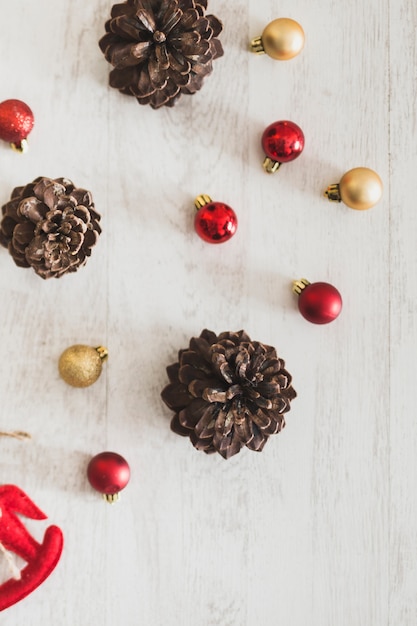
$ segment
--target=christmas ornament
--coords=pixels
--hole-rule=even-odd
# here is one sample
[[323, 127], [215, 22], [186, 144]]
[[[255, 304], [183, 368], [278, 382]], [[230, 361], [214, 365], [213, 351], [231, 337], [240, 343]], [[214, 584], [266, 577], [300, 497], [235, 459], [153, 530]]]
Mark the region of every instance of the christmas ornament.
[[229, 206], [221, 202], [213, 202], [209, 196], [205, 195], [199, 195], [195, 201], [195, 206], [197, 210], [195, 217], [195, 230], [200, 237], [207, 242], [212, 243], [222, 243], [229, 240], [235, 234], [237, 227], [237, 217], [233, 209]]
[[293, 282], [293, 291], [299, 296], [298, 301], [298, 305], [300, 312], [305, 319], [316, 324], [326, 324], [336, 319], [340, 314], [342, 307], [342, 297], [338, 290], [331, 284], [324, 282], [319, 282], [311, 283], [305, 278]]
[[285, 368], [285, 362], [278, 356], [274, 348], [252, 340], [244, 331], [234, 332], [224, 332], [217, 336], [213, 331], [203, 330], [199, 338], [191, 338], [188, 348], [179, 351], [177, 362], [166, 368], [170, 382], [161, 393], [163, 401], [175, 414], [171, 422], [171, 428], [177, 434], [188, 437], [195, 447], [208, 453], [218, 452], [225, 460], [236, 454], [245, 446], [254, 451], [261, 451], [270, 436], [279, 432], [285, 425], [284, 414], [290, 410], [290, 401], [297, 396], [291, 384], [292, 377]]
[[16, 264], [25, 268], [32, 267], [36, 274], [45, 279], [53, 277], [58, 278], [67, 273], [74, 272], [84, 265], [98, 239], [101, 229], [99, 224], [100, 216], [95, 210], [91, 192], [76, 187], [69, 179], [63, 178], [52, 179], [38, 176], [32, 183], [14, 189], [11, 195], [11, 200], [2, 207], [2, 219], [0, 225], [0, 244], [7, 247]]
[[300, 53], [304, 45], [305, 36], [301, 25], [297, 22], [289, 18], [280, 18], [274, 20], [265, 27], [261, 36], [256, 37], [252, 40], [250, 45], [252, 52], [259, 54], [265, 53], [273, 59], [278, 60], [287, 60], [291, 59]]
[[[13, 576], [0, 586], [0, 611], [20, 601], [41, 585], [54, 569], [60, 558], [63, 546], [63, 536], [61, 530], [56, 526], [50, 526], [46, 529], [42, 544], [38, 543], [28, 531], [18, 515], [22, 515], [28, 518], [36, 520], [45, 520], [46, 516], [29, 498], [21, 489], [13, 485], [2, 485], [0, 489], [0, 555], [5, 557]], [[20, 571], [15, 564], [12, 553], [25, 560], [28, 564]]]
[[264, 170], [269, 173], [273, 173], [277, 171], [282, 163], [290, 162], [298, 157], [304, 149], [304, 144], [305, 140], [303, 132], [299, 126], [292, 122], [287, 120], [281, 120], [273, 123], [266, 128], [262, 136], [262, 146], [266, 156], [263, 163]]
[[90, 461], [87, 468], [87, 476], [90, 483], [93, 488], [102, 494], [104, 498], [107, 502], [112, 503], [119, 499], [119, 492], [126, 487], [130, 478], [130, 469], [126, 460], [120, 455], [114, 452], [107, 451], [96, 455]]
[[27, 150], [27, 138], [33, 127], [34, 123], [34, 116], [27, 104], [22, 101], [15, 99], [10, 99], [0, 103], [0, 139], [9, 142], [14, 150], [22, 153]]
[[224, 54], [220, 41], [216, 38], [222, 30], [222, 23], [213, 15], [205, 15], [208, 0], [128, 0], [112, 6], [111, 17], [105, 25], [106, 33], [100, 40], [99, 45], [106, 59], [114, 66], [109, 79], [110, 86], [125, 94], [135, 96], [140, 104], [149, 104], [154, 110], [164, 105], [172, 107], [182, 94], [193, 94], [202, 87], [204, 77], [212, 73], [212, 61]]
[[100, 377], [102, 370], [102, 362], [106, 360], [108, 356], [108, 351], [104, 346], [94, 347], [83, 345], [73, 345], [65, 350], [61, 355], [58, 364], [59, 373], [65, 382], [70, 385], [76, 387], [86, 387], [92, 385]]
[[352, 209], [359, 210], [365, 210], [374, 206], [382, 197], [383, 184], [378, 174], [369, 168], [359, 167], [350, 170], [343, 175], [339, 183], [330, 185], [324, 193], [330, 201], [342, 202]]

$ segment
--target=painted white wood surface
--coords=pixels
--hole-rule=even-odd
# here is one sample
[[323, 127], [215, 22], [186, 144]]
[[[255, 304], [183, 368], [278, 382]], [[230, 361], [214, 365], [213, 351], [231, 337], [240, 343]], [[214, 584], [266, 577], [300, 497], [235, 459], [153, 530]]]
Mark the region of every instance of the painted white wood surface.
[[[209, 9], [224, 21], [224, 53], [199, 95], [183, 97], [173, 109], [153, 111], [107, 87], [109, 67], [97, 46], [112, 4], [107, 0], [61, 2], [1, 0], [0, 100], [15, 97], [27, 101], [37, 115], [29, 153], [22, 157], [0, 145], [0, 201], [6, 202], [13, 187], [39, 176], [64, 176], [91, 190], [102, 218], [103, 234], [87, 266], [72, 276], [49, 282], [15, 266], [5, 250], [0, 251], [0, 429], [26, 429], [34, 437], [30, 443], [0, 440], [1, 482], [19, 484], [65, 533], [65, 550], [56, 571], [32, 596], [1, 614], [1, 625], [124, 626], [414, 626], [417, 622], [417, 423], [415, 412], [417, 326], [416, 99], [416, 12], [411, 0], [325, 1], [212, 0]], [[261, 455], [245, 451], [228, 461], [196, 452], [187, 441], [169, 432], [170, 414], [158, 396], [166, 381], [165, 367], [205, 326], [218, 332], [245, 328], [253, 338], [276, 346], [292, 373], [298, 393], [283, 433], [271, 439]], [[322, 191], [350, 168], [362, 165], [378, 170], [386, 185], [382, 203], [363, 214], [327, 202]], [[290, 281], [302, 277], [334, 283], [344, 295], [344, 312], [334, 324], [317, 328], [300, 318]], [[111, 353], [100, 380], [88, 390], [69, 389], [59, 378], [56, 365], [60, 352], [72, 343], [105, 344]], [[304, 129], [307, 143], [303, 155], [271, 177], [262, 172], [260, 134], [275, 119], [292, 119]], [[303, 54], [286, 64], [248, 53], [247, 42], [280, 15], [297, 19], [307, 32]], [[131, 464], [132, 478], [117, 506], [106, 506], [86, 482], [85, 471], [89, 457], [107, 448], [123, 454]], [[204, 192], [235, 207], [240, 223], [236, 238], [220, 247], [204, 244], [193, 231], [193, 198]], [[46, 523], [27, 523], [39, 540]]]

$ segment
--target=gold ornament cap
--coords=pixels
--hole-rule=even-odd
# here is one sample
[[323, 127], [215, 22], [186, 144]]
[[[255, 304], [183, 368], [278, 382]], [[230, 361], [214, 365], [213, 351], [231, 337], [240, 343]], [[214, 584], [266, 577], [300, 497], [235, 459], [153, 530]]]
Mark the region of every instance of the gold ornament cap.
[[108, 356], [108, 351], [104, 346], [94, 347], [77, 344], [66, 349], [61, 355], [58, 364], [59, 373], [64, 381], [71, 386], [80, 388], [90, 386], [100, 377], [102, 370], [102, 363]]
[[265, 28], [261, 36], [256, 37], [251, 41], [250, 48], [256, 54], [265, 54], [276, 60], [288, 60], [298, 55], [304, 47], [305, 37], [303, 29], [299, 23], [292, 19], [288, 18], [278, 18], [269, 23]]
[[298, 280], [294, 280], [292, 283], [292, 290], [296, 295], [300, 295], [303, 290], [309, 285], [312, 284], [306, 278], [302, 278]]
[[11, 147], [13, 151], [23, 154], [27, 152], [28, 150], [28, 143], [26, 139], [22, 139], [20, 142], [16, 143], [10, 143], [10, 147]]
[[378, 203], [382, 196], [383, 188], [383, 184], [381, 179], [377, 173], [371, 169], [364, 167], [358, 167], [350, 170], [343, 175], [339, 183], [330, 185], [325, 192], [325, 196], [331, 201], [342, 202], [352, 209], [359, 210], [366, 210]]
[[264, 161], [263, 162], [263, 166], [264, 170], [268, 173], [275, 173], [280, 168], [281, 164], [281, 162], [276, 161], [272, 159], [269, 157], [265, 157]]
[[195, 199], [194, 203], [196, 210], [200, 209], [204, 206], [212, 202], [212, 201], [211, 197], [206, 194], [201, 194]]

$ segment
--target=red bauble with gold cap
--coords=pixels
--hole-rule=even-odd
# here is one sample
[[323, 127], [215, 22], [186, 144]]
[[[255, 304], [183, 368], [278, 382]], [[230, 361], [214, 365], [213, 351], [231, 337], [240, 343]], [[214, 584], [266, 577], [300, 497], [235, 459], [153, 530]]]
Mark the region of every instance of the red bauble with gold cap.
[[16, 151], [23, 152], [26, 150], [27, 146], [26, 140], [34, 125], [34, 117], [33, 113], [27, 104], [20, 100], [14, 99], [9, 99], [0, 103], [0, 139], [10, 143]]
[[281, 164], [292, 161], [300, 155], [304, 148], [305, 140], [304, 134], [301, 128], [293, 122], [288, 120], [281, 120], [271, 124], [264, 130], [261, 141], [265, 156], [263, 164], [264, 169], [269, 173], [273, 173], [278, 170]]
[[214, 201], [207, 195], [202, 194], [195, 199], [195, 207], [197, 210], [195, 217], [194, 224], [196, 232], [205, 242], [216, 244], [226, 242], [235, 234], [238, 222], [236, 214], [230, 206], [222, 202]]
[[331, 322], [338, 317], [342, 309], [342, 298], [340, 292], [332, 285], [326, 282], [320, 282], [310, 283], [307, 279], [302, 279], [293, 283], [293, 291], [299, 296], [298, 303], [299, 310], [302, 316], [311, 323], [318, 324], [326, 324]]
[[117, 500], [119, 492], [128, 484], [130, 477], [130, 469], [126, 460], [120, 455], [114, 452], [106, 451], [96, 455], [90, 460], [87, 470], [87, 476], [90, 483], [93, 488], [103, 495], [106, 500], [111, 503]]

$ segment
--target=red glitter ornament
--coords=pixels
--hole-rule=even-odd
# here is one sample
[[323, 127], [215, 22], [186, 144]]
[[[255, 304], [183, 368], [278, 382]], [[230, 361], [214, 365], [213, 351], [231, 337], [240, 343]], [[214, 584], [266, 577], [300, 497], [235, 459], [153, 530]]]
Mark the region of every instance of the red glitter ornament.
[[87, 477], [92, 487], [103, 495], [106, 500], [111, 503], [116, 501], [119, 497], [119, 492], [126, 487], [130, 478], [130, 469], [126, 460], [120, 455], [113, 452], [107, 451], [96, 455], [90, 460], [87, 470]]
[[291, 121], [284, 120], [275, 122], [268, 126], [263, 133], [262, 138], [262, 146], [266, 156], [263, 165], [264, 169], [269, 173], [273, 173], [278, 170], [281, 164], [292, 161], [300, 155], [304, 148], [305, 139], [303, 132], [300, 127]]
[[205, 195], [199, 195], [195, 201], [195, 206], [197, 210], [195, 217], [195, 229], [197, 233], [204, 241], [215, 244], [227, 241], [235, 234], [238, 222], [237, 217], [233, 209], [229, 206], [221, 202], [213, 202], [209, 196]]
[[27, 148], [27, 142], [26, 140], [34, 125], [34, 116], [29, 106], [22, 101], [15, 99], [10, 99], [0, 103], [0, 139], [9, 142], [14, 149], [19, 152], [25, 152]]
[[293, 291], [299, 296], [298, 305], [300, 312], [305, 319], [315, 324], [326, 324], [336, 319], [339, 315], [342, 309], [342, 298], [340, 292], [331, 284], [324, 282], [309, 283], [307, 279], [302, 279], [293, 283]]
[[[0, 490], [0, 555], [6, 558], [13, 576], [0, 586], [0, 612], [23, 599], [40, 586], [51, 573], [56, 566], [60, 558], [63, 546], [63, 536], [59, 527], [52, 525], [46, 529], [42, 544], [38, 543], [25, 527], [20, 516], [24, 516], [34, 520], [45, 520], [46, 516], [29, 498], [21, 489], [13, 485], [1, 485]], [[13, 559], [13, 553], [28, 563], [22, 570], [18, 569]]]

